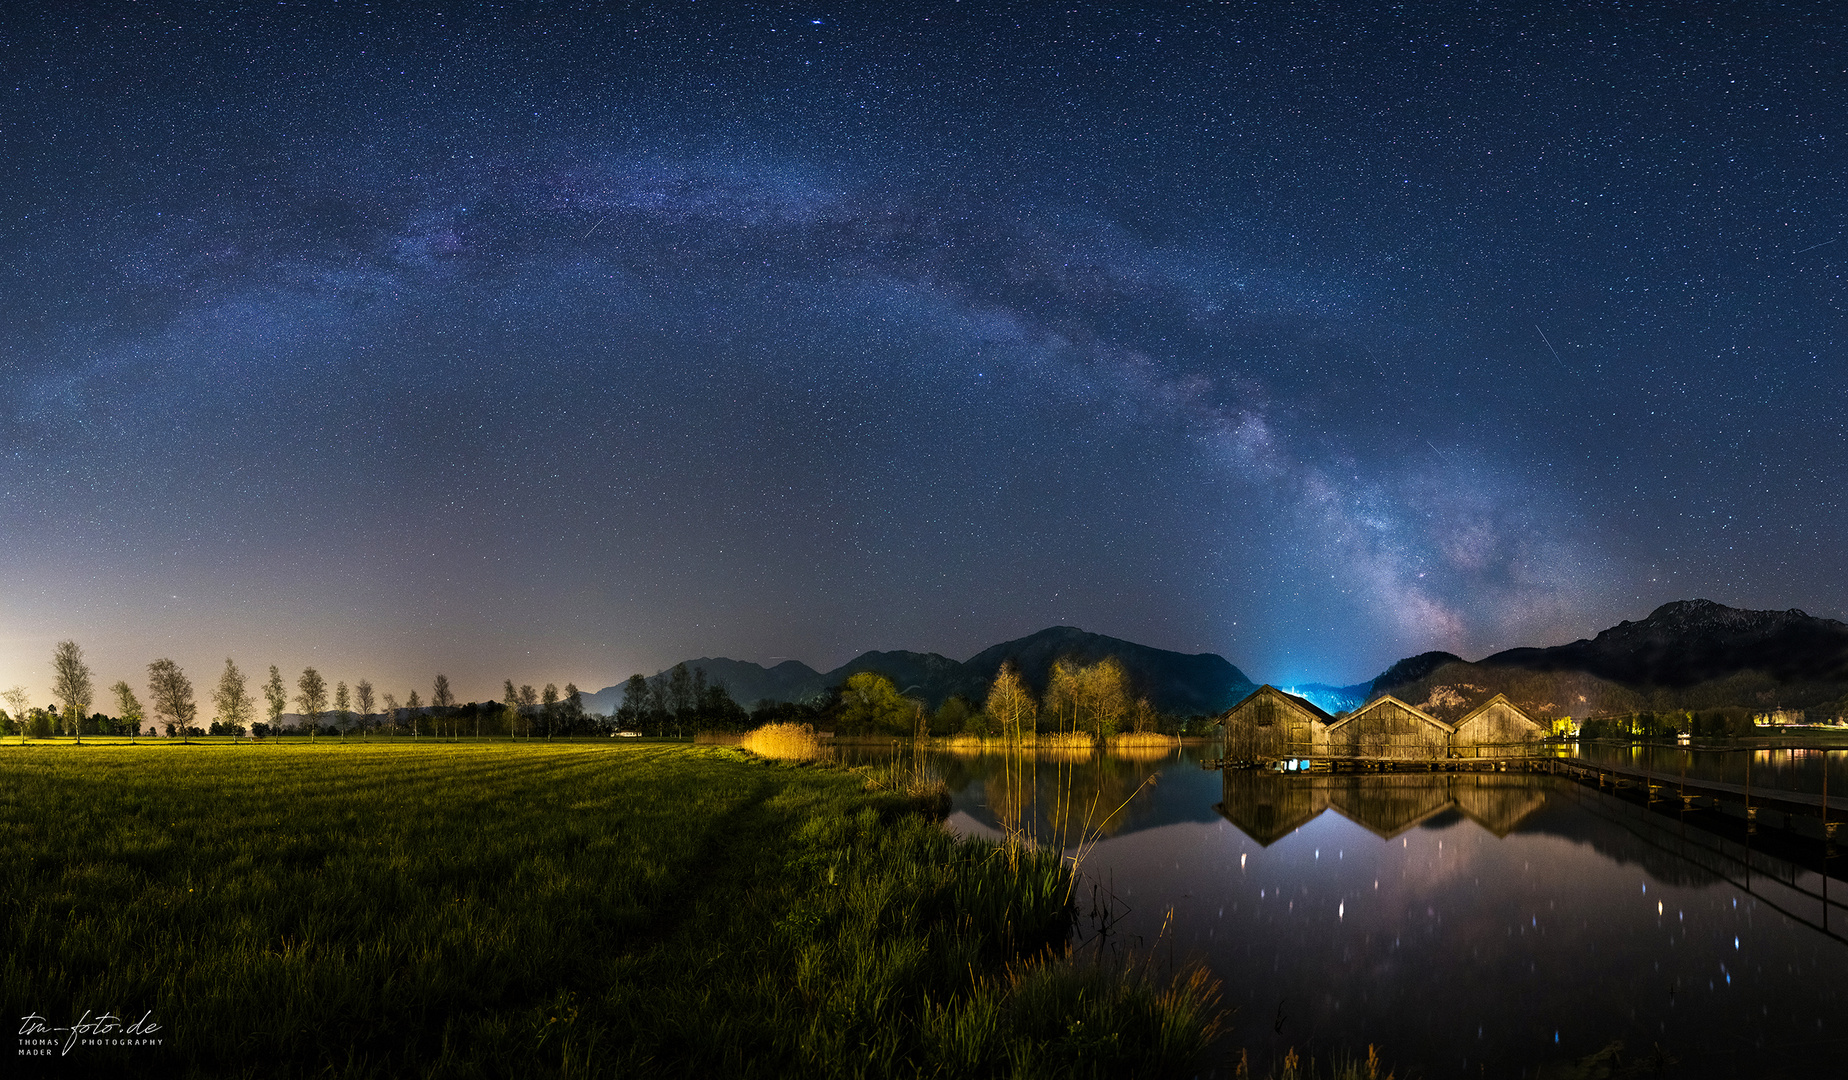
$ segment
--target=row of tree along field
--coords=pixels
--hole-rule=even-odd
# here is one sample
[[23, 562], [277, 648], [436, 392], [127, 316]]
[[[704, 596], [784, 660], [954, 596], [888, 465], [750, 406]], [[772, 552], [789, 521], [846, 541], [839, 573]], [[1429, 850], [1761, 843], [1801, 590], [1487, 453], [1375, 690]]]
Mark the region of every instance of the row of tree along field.
[[[177, 663], [164, 657], [146, 665], [146, 704], [131, 683], [121, 679], [105, 690], [116, 710], [113, 715], [94, 710], [98, 683], [77, 642], [62, 641], [55, 647], [52, 659], [54, 705], [34, 707], [26, 690], [18, 685], [0, 694], [8, 708], [0, 711], [0, 733], [30, 737], [161, 734], [183, 738], [199, 735], [338, 735], [366, 733], [442, 736], [548, 737], [604, 733], [608, 721], [586, 714], [578, 687], [568, 683], [562, 693], [551, 683], [540, 690], [506, 680], [502, 702], [457, 703], [445, 674], [435, 675], [427, 704], [413, 688], [403, 702], [363, 678], [350, 687], [344, 680], [331, 684], [314, 666], [303, 669], [290, 686], [277, 666], [270, 665], [267, 680], [253, 689], [262, 696], [262, 714], [247, 674], [229, 657], [208, 697], [209, 723], [205, 722], [191, 680]], [[280, 721], [293, 704], [299, 723], [285, 727]]]
[[703, 671], [683, 664], [655, 679], [635, 674], [624, 683], [622, 703], [612, 718], [617, 727], [656, 736], [700, 732], [741, 732], [772, 723], [806, 724], [835, 734], [904, 737], [940, 737], [962, 735], [989, 737], [1050, 733], [1079, 733], [1105, 739], [1120, 733], [1205, 734], [1214, 716], [1177, 717], [1156, 712], [1145, 698], [1135, 694], [1123, 665], [1113, 656], [1086, 666], [1064, 658], [1052, 665], [1044, 695], [1036, 697], [1012, 664], [1004, 665], [984, 701], [978, 704], [954, 695], [934, 710], [883, 675], [871, 671], [854, 673], [817, 702], [759, 702], [748, 711], [734, 701], [723, 684], [708, 682]]
[[[748, 711], [701, 669], [682, 664], [653, 679], [637, 674], [625, 682], [622, 705], [609, 717], [587, 713], [576, 685], [535, 687], [506, 680], [501, 701], [457, 703], [446, 675], [436, 674], [427, 701], [413, 688], [403, 701], [363, 679], [331, 683], [314, 667], [304, 668], [290, 683], [275, 664], [257, 686], [230, 657], [201, 705], [188, 675], [170, 658], [147, 664], [145, 704], [138, 688], [121, 679], [105, 690], [114, 713], [96, 712], [97, 681], [76, 641], [62, 641], [52, 656], [54, 705], [34, 707], [22, 686], [0, 694], [9, 709], [0, 712], [0, 732], [30, 737], [163, 734], [169, 737], [382, 734], [483, 737], [566, 737], [629, 731], [656, 736], [684, 736], [699, 732], [741, 732], [770, 723], [804, 723], [839, 734], [910, 737], [1084, 732], [1102, 740], [1126, 731], [1205, 735], [1211, 716], [1176, 717], [1157, 713], [1145, 698], [1134, 695], [1123, 665], [1113, 657], [1086, 666], [1064, 659], [1053, 664], [1044, 696], [1036, 696], [1011, 664], [1003, 668], [985, 700], [977, 705], [957, 696], [932, 709], [877, 672], [857, 672], [817, 702], [759, 702]], [[292, 705], [299, 723], [283, 726]]]

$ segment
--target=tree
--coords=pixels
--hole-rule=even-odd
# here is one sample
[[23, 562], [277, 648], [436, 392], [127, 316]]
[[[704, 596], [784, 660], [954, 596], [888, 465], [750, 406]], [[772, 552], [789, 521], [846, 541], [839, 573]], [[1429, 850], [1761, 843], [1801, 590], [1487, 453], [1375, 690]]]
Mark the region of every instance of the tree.
[[388, 720], [395, 730], [397, 723], [397, 715], [400, 707], [394, 694], [388, 692], [383, 694], [382, 702], [384, 711]]
[[918, 704], [900, 695], [896, 687], [889, 679], [872, 672], [858, 672], [849, 676], [842, 688], [840, 702], [837, 708], [837, 723], [841, 732], [873, 732], [885, 734], [904, 735], [913, 731], [918, 710]]
[[510, 679], [506, 679], [504, 685], [504, 696], [502, 701], [509, 728], [509, 739], [516, 737], [521, 699], [519, 692]]
[[647, 679], [637, 672], [625, 681], [622, 702], [617, 711], [618, 729], [640, 729], [650, 710], [651, 694]]
[[1085, 669], [1083, 674], [1084, 700], [1087, 713], [1086, 726], [1099, 740], [1108, 739], [1123, 727], [1133, 708], [1133, 699], [1127, 672], [1116, 657], [1110, 655]]
[[216, 714], [215, 722], [234, 729], [236, 734], [242, 734], [254, 725], [254, 700], [246, 693], [247, 680], [231, 658], [227, 657], [225, 668], [212, 697]]
[[586, 718], [581, 690], [569, 681], [565, 688], [563, 711], [568, 732], [576, 731]]
[[344, 738], [350, 719], [350, 695], [348, 685], [343, 681], [339, 681], [336, 686], [333, 700], [336, 718], [336, 724]]
[[362, 727], [368, 726], [374, 711], [376, 702], [374, 686], [366, 679], [362, 679], [355, 685], [355, 700], [360, 713]]
[[547, 683], [542, 693], [542, 710], [546, 725], [546, 733], [549, 740], [552, 736], [558, 711], [559, 691], [555, 684]]
[[[435, 676], [431, 701], [435, 716], [438, 720], [448, 717], [454, 704], [454, 698], [446, 675], [440, 673]], [[451, 735], [455, 734], [452, 727]]]
[[1060, 731], [1076, 731], [1078, 726], [1081, 704], [1084, 694], [1080, 665], [1070, 658], [1066, 657], [1056, 660], [1049, 671], [1044, 704], [1053, 727]]
[[53, 694], [62, 702], [65, 715], [70, 722], [78, 743], [81, 743], [81, 723], [89, 709], [93, 694], [92, 671], [84, 660], [82, 650], [73, 639], [58, 643], [54, 649], [53, 663], [54, 673]]
[[151, 704], [156, 718], [164, 724], [168, 737], [172, 736], [177, 726], [184, 741], [189, 741], [190, 729], [196, 713], [192, 685], [179, 666], [172, 659], [161, 658], [148, 665]]
[[1086, 731], [1101, 739], [1107, 738], [1115, 733], [1132, 708], [1127, 674], [1116, 657], [1107, 657], [1092, 665], [1082, 666], [1070, 658], [1061, 658], [1052, 666], [1046, 697], [1047, 709], [1053, 713], [1055, 723], [1061, 730]]
[[28, 714], [30, 710], [30, 694], [23, 686], [15, 685], [0, 695], [11, 707], [12, 714], [19, 728], [23, 744], [27, 733]]
[[[932, 720], [933, 733], [952, 735], [964, 732], [969, 729], [973, 711], [966, 700], [959, 695], [950, 697], [940, 706]], [[980, 734], [979, 730], [970, 733]]]
[[[532, 709], [537, 706], [539, 699], [538, 692], [529, 684], [522, 684], [519, 690], [520, 711], [523, 716], [530, 716]], [[531, 727], [527, 724], [529, 737], [531, 734]]]
[[120, 721], [126, 726], [131, 739], [139, 735], [144, 716], [142, 707], [131, 686], [125, 681], [119, 681], [110, 688], [116, 697]]
[[648, 723], [658, 735], [666, 735], [672, 718], [671, 701], [667, 679], [658, 674], [649, 684], [649, 702]]
[[1003, 736], [1018, 740], [1026, 732], [1035, 731], [1038, 708], [1013, 662], [1009, 661], [1002, 665], [986, 700], [985, 710], [999, 725]]
[[296, 702], [309, 729], [311, 742], [315, 736], [327, 704], [327, 683], [313, 666], [304, 669], [297, 681], [298, 694]]
[[267, 703], [269, 728], [274, 732], [279, 729], [280, 718], [288, 704], [287, 691], [277, 666], [271, 665], [269, 671], [269, 679], [263, 688]]
[[414, 740], [417, 734], [419, 716], [422, 711], [422, 705], [417, 691], [413, 689], [409, 694], [406, 704], [407, 717]]
[[692, 675], [683, 662], [672, 668], [667, 681], [667, 705], [674, 718], [677, 736], [683, 725], [692, 720], [697, 701]]

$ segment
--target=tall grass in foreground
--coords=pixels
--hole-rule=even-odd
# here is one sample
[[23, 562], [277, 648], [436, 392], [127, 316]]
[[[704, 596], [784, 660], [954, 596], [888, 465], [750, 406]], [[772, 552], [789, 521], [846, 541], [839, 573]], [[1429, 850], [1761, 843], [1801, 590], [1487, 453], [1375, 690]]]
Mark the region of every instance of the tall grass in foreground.
[[1383, 1065], [1376, 1047], [1369, 1044], [1364, 1059], [1337, 1053], [1323, 1063], [1312, 1056], [1304, 1057], [1292, 1048], [1265, 1073], [1254, 1072], [1247, 1055], [1242, 1050], [1230, 1069], [1234, 1080], [1316, 1080], [1396, 1080], [1396, 1073]]
[[5, 747], [0, 765], [0, 1001], [66, 1023], [86, 1009], [155, 1015], [168, 1039], [161, 1049], [80, 1049], [67, 1068], [213, 1076], [1155, 1076], [1179, 1072], [1212, 1035], [1213, 991], [1200, 976], [1176, 980], [1062, 959], [1071, 918], [1069, 870], [1055, 854], [958, 841], [920, 810], [918, 792], [839, 767], [773, 764], [724, 748], [660, 745]]

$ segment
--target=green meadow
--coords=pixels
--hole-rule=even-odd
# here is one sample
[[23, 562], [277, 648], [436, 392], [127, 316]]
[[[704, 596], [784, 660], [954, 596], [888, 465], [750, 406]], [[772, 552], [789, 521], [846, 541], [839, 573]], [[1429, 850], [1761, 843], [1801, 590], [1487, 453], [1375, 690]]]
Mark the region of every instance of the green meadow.
[[1201, 978], [1134, 965], [1097, 966], [1067, 956], [1069, 871], [1052, 855], [955, 840], [941, 829], [942, 791], [899, 774], [773, 763], [730, 748], [658, 743], [421, 743], [118, 744], [0, 746], [0, 991], [14, 1018], [36, 1013], [61, 1028], [88, 1011], [160, 1023], [160, 1047], [75, 1047], [67, 1058], [17, 1062], [93, 1072], [219, 1076], [1158, 1076], [1184, 1071], [1213, 1034], [1213, 992]]

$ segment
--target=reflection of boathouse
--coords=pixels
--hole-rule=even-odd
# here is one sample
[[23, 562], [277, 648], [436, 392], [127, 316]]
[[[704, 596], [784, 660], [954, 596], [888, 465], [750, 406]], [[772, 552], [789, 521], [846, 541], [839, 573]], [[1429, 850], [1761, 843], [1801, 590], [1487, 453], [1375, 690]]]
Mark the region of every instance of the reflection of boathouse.
[[1495, 773], [1287, 774], [1261, 770], [1228, 769], [1223, 772], [1223, 802], [1214, 808], [1248, 836], [1266, 847], [1331, 809], [1387, 840], [1453, 809], [1498, 836], [1505, 836], [1545, 802], [1545, 794], [1532, 777]]
[[1459, 757], [1501, 757], [1530, 753], [1545, 730], [1500, 693], [1452, 725], [1387, 694], [1342, 717], [1333, 717], [1307, 700], [1265, 684], [1233, 707], [1224, 718], [1226, 760], [1251, 763], [1288, 758], [1327, 757], [1417, 762]]

